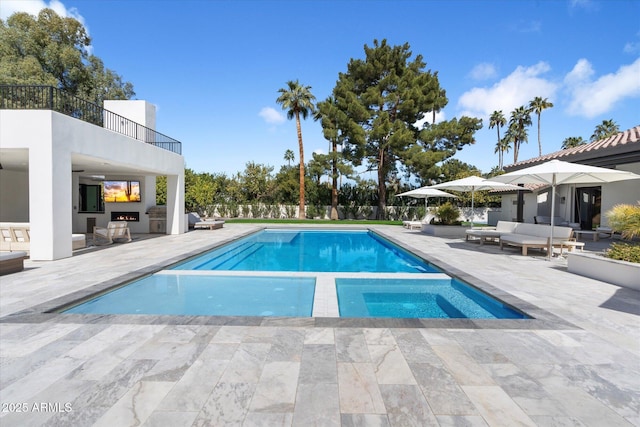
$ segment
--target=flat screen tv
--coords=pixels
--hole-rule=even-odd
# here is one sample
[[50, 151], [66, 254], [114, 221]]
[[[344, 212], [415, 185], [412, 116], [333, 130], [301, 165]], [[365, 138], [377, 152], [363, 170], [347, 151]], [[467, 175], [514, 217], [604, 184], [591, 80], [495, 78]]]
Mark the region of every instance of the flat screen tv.
[[129, 202], [141, 202], [140, 187], [140, 181], [114, 181], [104, 181], [103, 184], [104, 195], [103, 193], [104, 202], [110, 203]]

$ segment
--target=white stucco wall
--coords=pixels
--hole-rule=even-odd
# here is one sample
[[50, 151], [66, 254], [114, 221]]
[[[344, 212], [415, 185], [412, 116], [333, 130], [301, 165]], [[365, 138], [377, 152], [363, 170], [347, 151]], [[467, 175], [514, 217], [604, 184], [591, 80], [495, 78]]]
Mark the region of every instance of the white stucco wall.
[[[106, 204], [109, 211], [102, 215], [97, 225], [106, 225], [110, 217], [110, 210], [140, 210], [142, 222], [130, 224], [133, 232], [148, 233], [148, 218], [145, 214], [149, 206], [155, 205], [155, 182], [154, 175], [166, 175], [177, 184], [168, 189], [168, 199], [176, 204], [167, 213], [167, 234], [184, 233], [184, 158], [180, 155], [76, 119], [49, 110], [0, 110], [0, 147], [4, 148], [28, 150], [29, 175], [28, 184], [28, 207], [23, 201], [18, 209], [28, 209], [28, 219], [31, 229], [31, 258], [35, 260], [51, 260], [72, 256], [71, 235], [74, 231], [83, 232], [86, 228], [86, 218], [77, 213], [78, 199], [77, 195], [79, 178], [74, 177], [72, 171], [72, 157], [80, 155], [122, 171], [107, 177], [141, 181], [143, 200], [139, 203]], [[0, 204], [10, 203], [5, 194], [0, 194]], [[24, 187], [24, 178], [15, 182]], [[1, 185], [14, 185], [11, 179]], [[3, 207], [0, 214], [6, 211]]]
[[[28, 222], [29, 198], [29, 186], [28, 171], [15, 171], [3, 169], [0, 172], [0, 219], [4, 222]], [[0, 156], [0, 164], [2, 160]]]
[[[640, 202], [640, 179], [623, 181], [602, 185], [602, 198], [601, 200], [602, 226], [608, 226], [608, 219], [606, 213], [614, 206], [618, 204], [636, 204]], [[640, 163], [629, 163], [631, 164], [618, 165], [617, 169], [631, 172], [640, 175]]]
[[135, 122], [151, 129], [156, 129], [156, 109], [154, 105], [142, 100], [105, 100], [103, 104], [105, 109], [119, 115], [129, 119]]

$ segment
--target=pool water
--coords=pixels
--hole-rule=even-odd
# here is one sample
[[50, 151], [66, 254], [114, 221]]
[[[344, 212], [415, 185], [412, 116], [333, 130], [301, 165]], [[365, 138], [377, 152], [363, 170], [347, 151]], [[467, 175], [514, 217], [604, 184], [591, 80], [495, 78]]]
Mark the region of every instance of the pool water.
[[440, 270], [399, 247], [369, 231], [264, 230], [225, 246], [208, 252], [175, 267], [178, 270], [282, 271], [321, 272], [401, 272], [418, 273], [441, 272]]
[[526, 316], [471, 287], [455, 279], [365, 279], [335, 278], [340, 312], [340, 317], [352, 317], [365, 318], [369, 317], [392, 318], [463, 318], [486, 319], [522, 319]]
[[[195, 257], [173, 267], [135, 281], [66, 310], [65, 313], [235, 316], [282, 316], [305, 317], [315, 316], [417, 318], [525, 318], [528, 317], [476, 289], [446, 275], [443, 271], [370, 231], [264, 230]], [[314, 314], [314, 299], [319, 296], [323, 302], [332, 297], [334, 304], [330, 314]], [[316, 280], [322, 276], [319, 295]]]
[[237, 316], [280, 316], [309, 317], [312, 313], [315, 285], [315, 278], [309, 278], [226, 276], [199, 276], [168, 274], [154, 274], [65, 311], [66, 313], [184, 315]]

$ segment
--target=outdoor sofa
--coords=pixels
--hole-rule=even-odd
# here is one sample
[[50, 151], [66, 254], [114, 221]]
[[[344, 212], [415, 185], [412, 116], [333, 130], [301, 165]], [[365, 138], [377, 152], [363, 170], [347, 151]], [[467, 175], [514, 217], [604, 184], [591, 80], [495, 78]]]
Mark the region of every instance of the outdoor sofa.
[[195, 229], [208, 229], [212, 230], [222, 228], [225, 222], [224, 220], [206, 219], [202, 219], [197, 212], [192, 212], [188, 214], [189, 227]]
[[16, 251], [12, 252], [0, 252], [0, 275], [4, 275], [21, 271], [24, 269], [24, 260], [27, 256], [27, 253], [23, 251]]
[[479, 239], [481, 246], [486, 241], [499, 241], [501, 234], [512, 233], [518, 223], [506, 221], [499, 221], [495, 227], [486, 227], [469, 229], [465, 231], [467, 241], [477, 239]]
[[[527, 255], [529, 248], [536, 248], [543, 249], [549, 247], [549, 240], [551, 236], [551, 225], [523, 223], [504, 221], [498, 221], [496, 228], [470, 229], [466, 231], [466, 240], [470, 240], [473, 238], [479, 239], [481, 244], [485, 241], [499, 241], [500, 248], [504, 250], [504, 245], [514, 246], [522, 248], [522, 255]], [[576, 244], [571, 242], [573, 235], [573, 229], [569, 227], [554, 226], [553, 246], [561, 248], [565, 246], [570, 247], [576, 246]]]
[[[506, 233], [500, 235], [500, 248], [504, 249], [504, 245], [522, 247], [522, 255], [526, 256], [529, 248], [533, 248], [544, 249], [549, 247], [551, 235], [551, 226], [547, 225], [524, 223], [516, 223], [512, 232]], [[551, 247], [561, 247], [574, 236], [572, 227], [553, 226], [553, 242], [551, 242]]]
[[30, 251], [30, 227], [29, 223], [2, 222], [0, 225], [0, 251], [24, 251], [28, 254]]

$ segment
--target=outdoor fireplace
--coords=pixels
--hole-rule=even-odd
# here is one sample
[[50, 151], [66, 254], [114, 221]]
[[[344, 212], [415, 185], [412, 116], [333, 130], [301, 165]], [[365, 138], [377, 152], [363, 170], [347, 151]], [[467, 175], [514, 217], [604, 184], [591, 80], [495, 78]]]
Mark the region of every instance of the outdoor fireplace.
[[111, 221], [122, 221], [135, 222], [139, 222], [140, 218], [140, 214], [141, 213], [132, 211], [126, 212], [117, 212], [113, 211], [115, 212], [111, 212]]

